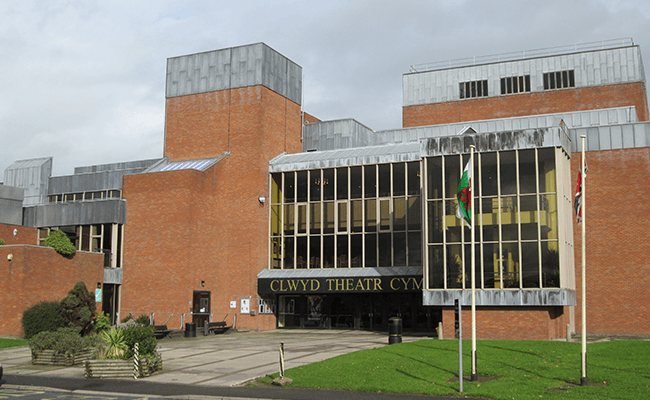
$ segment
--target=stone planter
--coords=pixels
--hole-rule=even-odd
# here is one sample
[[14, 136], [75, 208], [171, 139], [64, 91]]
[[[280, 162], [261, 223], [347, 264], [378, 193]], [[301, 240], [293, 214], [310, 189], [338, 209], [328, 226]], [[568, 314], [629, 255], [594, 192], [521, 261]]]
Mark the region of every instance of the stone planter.
[[78, 365], [83, 363], [96, 357], [97, 350], [93, 348], [86, 348], [74, 354], [57, 353], [53, 350], [42, 350], [32, 351], [32, 364], [36, 365], [71, 366]]
[[[85, 371], [85, 377], [90, 379], [94, 378], [107, 379], [123, 379], [134, 378], [134, 364], [133, 360], [89, 360], [84, 363]], [[146, 358], [139, 359], [138, 377], [147, 377], [162, 369], [162, 358], [159, 353], [156, 357]]]

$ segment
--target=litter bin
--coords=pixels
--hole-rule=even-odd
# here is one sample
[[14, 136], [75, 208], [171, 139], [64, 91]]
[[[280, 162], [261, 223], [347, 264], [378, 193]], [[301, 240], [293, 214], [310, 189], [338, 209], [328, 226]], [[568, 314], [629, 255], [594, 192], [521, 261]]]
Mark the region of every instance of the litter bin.
[[398, 317], [393, 317], [389, 319], [389, 335], [388, 344], [402, 343], [402, 319]]
[[186, 323], [185, 326], [185, 337], [187, 338], [192, 337], [196, 337], [196, 324], [194, 323]]

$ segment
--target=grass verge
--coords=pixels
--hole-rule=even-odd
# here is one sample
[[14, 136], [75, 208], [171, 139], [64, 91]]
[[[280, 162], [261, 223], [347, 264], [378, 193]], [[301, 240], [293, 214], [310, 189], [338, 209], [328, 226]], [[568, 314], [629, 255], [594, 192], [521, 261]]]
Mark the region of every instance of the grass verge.
[[[642, 340], [621, 340], [589, 344], [587, 349], [588, 361], [587, 375], [591, 385], [578, 387], [581, 371], [581, 344], [555, 341], [478, 341], [477, 346], [477, 368], [480, 378], [478, 382], [470, 382], [465, 378], [463, 395], [499, 399], [535, 399], [542, 398], [565, 399], [635, 399], [646, 398], [650, 392], [650, 342]], [[451, 340], [422, 340], [417, 342], [397, 344], [376, 349], [356, 352], [285, 371], [285, 376], [293, 379], [292, 387], [362, 391], [440, 395], [459, 395], [458, 368], [458, 342]], [[470, 375], [470, 341], [463, 341], [464, 376]], [[259, 379], [259, 384], [270, 384], [276, 374]]]
[[5, 348], [12, 347], [27, 346], [28, 344], [28, 340], [18, 339], [6, 339], [0, 338], [0, 349]]

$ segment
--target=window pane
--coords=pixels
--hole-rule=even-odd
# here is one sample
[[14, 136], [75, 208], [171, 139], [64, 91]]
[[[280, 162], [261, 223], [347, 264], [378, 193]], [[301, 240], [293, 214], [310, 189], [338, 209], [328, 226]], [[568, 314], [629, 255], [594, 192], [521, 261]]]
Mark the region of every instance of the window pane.
[[281, 263], [281, 247], [280, 243], [281, 239], [280, 237], [271, 237], [271, 269], [280, 269]]
[[377, 267], [377, 235], [373, 233], [371, 234], [365, 234], [365, 267]]
[[480, 154], [481, 176], [481, 190], [475, 189], [475, 191], [483, 196], [496, 196], [498, 193], [497, 188], [497, 174], [496, 161], [497, 157], [495, 152]]
[[421, 208], [420, 197], [410, 197], [407, 199], [408, 209], [408, 231], [417, 231], [421, 230], [421, 225], [422, 221], [421, 214]]
[[428, 237], [429, 243], [443, 243], [442, 228], [443, 216], [442, 201], [432, 201], [428, 203], [428, 215], [427, 219], [428, 225]]
[[559, 263], [558, 242], [554, 241], [546, 242], [546, 241], [541, 242], [542, 256], [542, 283], [543, 287], [560, 287], [559, 276]]
[[309, 236], [310, 253], [309, 255], [310, 259], [309, 268], [316, 269], [321, 268], [320, 247], [320, 236]]
[[535, 150], [519, 150], [519, 170], [520, 192], [521, 194], [530, 193], [536, 193], [536, 179], [535, 156]]
[[551, 194], [540, 195], [540, 211], [541, 239], [558, 239], [557, 222], [557, 195]]
[[321, 224], [321, 203], [311, 203], [310, 206], [310, 234], [320, 234]]
[[460, 178], [460, 160], [459, 156], [444, 156], [445, 176], [445, 198], [456, 198], [457, 191]]
[[519, 281], [519, 258], [518, 243], [503, 243], [500, 261], [502, 265], [504, 288], [520, 288]]
[[481, 224], [483, 232], [483, 240], [487, 242], [492, 241], [499, 241], [499, 236], [498, 213], [499, 209], [498, 204], [498, 198], [494, 197], [480, 200], [482, 209], [481, 214], [482, 221]]
[[323, 180], [322, 184], [323, 192], [323, 200], [334, 200], [334, 169], [324, 169], [323, 172]]
[[271, 204], [277, 204], [283, 202], [282, 193], [282, 173], [272, 173], [271, 176]]
[[321, 201], [321, 170], [309, 170], [310, 178], [310, 201]]
[[271, 206], [271, 236], [279, 236], [281, 235], [280, 231], [281, 223], [281, 217], [280, 213], [281, 213], [282, 206], [278, 205], [275, 205]]
[[307, 190], [308, 186], [307, 177], [307, 171], [297, 171], [297, 202], [307, 202]]
[[[465, 289], [471, 288], [471, 278], [472, 274], [471, 269], [471, 244], [468, 243], [464, 245], [464, 260], [465, 282]], [[475, 286], [477, 288], [481, 288], [481, 271], [480, 264], [481, 266], [480, 244], [475, 242]]]
[[307, 205], [305, 204], [299, 204], [297, 207], [297, 233], [300, 234], [304, 234], [306, 233], [307, 225]]
[[540, 288], [539, 263], [539, 255], [537, 242], [522, 242], [521, 246], [522, 252], [522, 286], [525, 288]]
[[365, 177], [364, 185], [365, 187], [365, 198], [372, 198], [377, 197], [377, 193], [376, 170], [376, 165], [367, 165], [364, 167]]
[[421, 232], [408, 232], [408, 266], [422, 266], [422, 236]]
[[520, 196], [520, 210], [521, 232], [521, 236], [522, 240], [536, 240], [538, 237], [537, 196], [533, 195]]
[[366, 209], [365, 212], [366, 223], [365, 224], [365, 232], [376, 232], [377, 228], [377, 212], [376, 205], [377, 201], [374, 199], [369, 200], [365, 200]]
[[348, 168], [344, 167], [336, 169], [337, 177], [337, 181], [336, 185], [337, 189], [337, 199], [348, 199]]
[[445, 211], [446, 233], [446, 242], [461, 242], [461, 222], [456, 216], [458, 204], [456, 200], [446, 200], [445, 203]]
[[391, 248], [391, 233], [379, 233], [379, 267], [390, 267], [392, 263]]
[[499, 247], [498, 243], [487, 243], [483, 245], [483, 266], [484, 288], [501, 288], [501, 277], [498, 259], [499, 251]]
[[380, 213], [379, 230], [390, 230], [390, 200], [386, 199], [387, 200], [380, 200]]
[[362, 197], [362, 167], [350, 167], [350, 198], [354, 199]]
[[548, 192], [556, 192], [555, 163], [555, 149], [552, 148], [538, 149], [539, 171], [539, 184], [541, 193]]
[[428, 253], [428, 262], [429, 280], [428, 284], [430, 289], [440, 289], [444, 288], [444, 273], [443, 250], [443, 246], [429, 246]]
[[296, 268], [299, 269], [307, 269], [307, 235], [302, 237], [296, 237]]
[[518, 216], [517, 199], [515, 196], [501, 197], [501, 212], [502, 240], [518, 240]]
[[443, 180], [442, 169], [442, 157], [432, 157], [427, 159], [427, 187], [428, 193], [427, 195], [428, 199], [442, 199], [442, 184]]
[[284, 235], [292, 235], [295, 233], [295, 229], [294, 224], [295, 224], [294, 217], [295, 219], [294, 212], [294, 204], [289, 204], [284, 206], [285, 211], [284, 218]]
[[337, 235], [336, 239], [337, 241], [336, 245], [337, 251], [337, 264], [336, 262], [338, 268], [348, 268], [348, 235]]
[[323, 237], [323, 252], [322, 256], [323, 260], [323, 268], [334, 268], [334, 235], [328, 235]]
[[447, 288], [463, 288], [464, 274], [462, 268], [461, 244], [456, 244], [454, 245], [447, 245], [447, 263], [446, 267], [447, 271]]
[[356, 201], [350, 201], [351, 232], [362, 232], [363, 226], [363, 217], [362, 213], [363, 203], [360, 199]]
[[406, 188], [405, 187], [405, 163], [397, 163], [393, 165], [393, 196], [404, 196]]
[[393, 239], [394, 267], [401, 267], [406, 266], [406, 233], [393, 233]]
[[327, 202], [323, 204], [323, 233], [328, 234], [334, 233], [334, 202]]
[[284, 180], [285, 178], [284, 186], [285, 202], [295, 202], [295, 176], [294, 172], [289, 172], [284, 174]]
[[391, 191], [390, 184], [391, 180], [390, 169], [390, 164], [379, 164], [379, 197], [386, 197], [390, 196]]
[[395, 198], [394, 201], [393, 213], [394, 217], [393, 222], [393, 231], [402, 231], [406, 230], [406, 198]]
[[350, 236], [351, 243], [350, 264], [351, 267], [362, 267], [363, 257], [363, 234], [354, 234]]
[[419, 195], [420, 193], [420, 162], [411, 162], [407, 164], [408, 166], [408, 195]]
[[283, 261], [284, 265], [284, 269], [295, 269], [294, 256], [294, 245], [295, 237], [284, 237], [284, 259]]
[[347, 203], [345, 202], [336, 203], [338, 204], [337, 216], [338, 214], [338, 232], [346, 232], [348, 224], [347, 223], [348, 218], [347, 215]]
[[500, 158], [500, 171], [501, 195], [516, 194], [517, 190], [516, 185], [516, 168], [515, 151], [504, 151], [499, 154]]

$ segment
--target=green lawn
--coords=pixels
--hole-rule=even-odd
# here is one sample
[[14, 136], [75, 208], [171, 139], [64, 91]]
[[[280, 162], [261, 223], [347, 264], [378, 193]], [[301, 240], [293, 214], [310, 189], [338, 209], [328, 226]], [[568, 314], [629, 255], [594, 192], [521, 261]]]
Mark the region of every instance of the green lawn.
[[[500, 399], [532, 399], [547, 398], [570, 399], [640, 399], [650, 397], [650, 342], [641, 340], [622, 340], [588, 344], [588, 371], [589, 386], [578, 386], [581, 372], [581, 344], [555, 341], [478, 341], [477, 346], [477, 358], [479, 382], [464, 381], [464, 395]], [[433, 340], [429, 339], [411, 343], [396, 344], [377, 349], [362, 351], [340, 356], [321, 362], [285, 371], [285, 376], [293, 379], [292, 387], [334, 389], [358, 391], [450, 395], [459, 395], [458, 368], [458, 342], [453, 340]], [[471, 341], [463, 341], [464, 376], [469, 375]], [[277, 375], [260, 379], [261, 383], [270, 383]]]
[[3, 348], [14, 347], [25, 346], [29, 345], [27, 340], [17, 339], [4, 339], [0, 338], [0, 349]]

